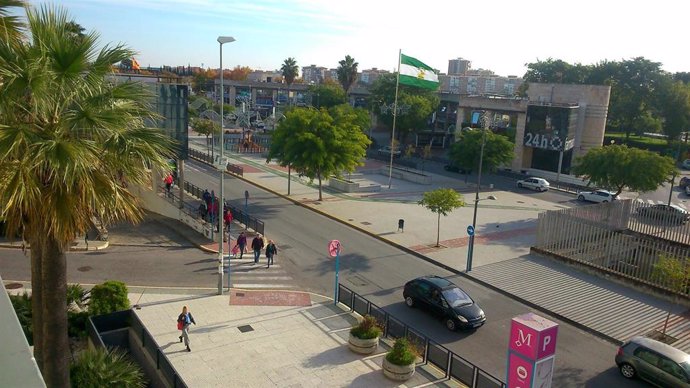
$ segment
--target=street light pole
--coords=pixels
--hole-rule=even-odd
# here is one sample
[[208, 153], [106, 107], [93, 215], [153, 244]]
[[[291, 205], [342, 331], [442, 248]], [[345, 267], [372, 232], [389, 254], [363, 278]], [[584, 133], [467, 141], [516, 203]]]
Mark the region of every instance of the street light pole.
[[[218, 211], [218, 228], [219, 232], [218, 263], [218, 295], [223, 295], [223, 278], [224, 260], [223, 251], [224, 235], [223, 226], [224, 194], [224, 175], [226, 166], [223, 165], [224, 131], [224, 114], [223, 110], [224, 106], [224, 96], [222, 54], [222, 48], [223, 44], [236, 41], [233, 37], [225, 36], [219, 36], [217, 39], [220, 49], [220, 93], [221, 97], [220, 112], [220, 123], [221, 133], [219, 157], [220, 171], [220, 183]], [[228, 263], [228, 285], [230, 274], [230, 263]]]
[[475, 192], [474, 209], [472, 227], [473, 232], [469, 239], [467, 262], [466, 263], [466, 272], [470, 272], [472, 268], [474, 242], [476, 231], [476, 222], [479, 198], [483, 160], [483, 156], [486, 139], [486, 131], [488, 126], [486, 122], [487, 120], [486, 113], [484, 113], [483, 121], [482, 136], [482, 140], [480, 152], [480, 157], [479, 162], [477, 183]]

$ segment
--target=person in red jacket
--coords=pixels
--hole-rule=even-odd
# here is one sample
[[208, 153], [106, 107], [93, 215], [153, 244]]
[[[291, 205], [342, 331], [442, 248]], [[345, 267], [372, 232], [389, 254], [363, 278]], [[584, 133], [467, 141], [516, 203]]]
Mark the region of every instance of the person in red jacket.
[[179, 315], [177, 320], [178, 324], [178, 329], [182, 331], [182, 333], [179, 337], [180, 344], [184, 340], [185, 345], [188, 352], [192, 352], [191, 351], [189, 344], [190, 343], [189, 338], [189, 327], [192, 323], [196, 326], [196, 323], [192, 315], [188, 310], [187, 306], [183, 306], [182, 313]]
[[166, 190], [167, 195], [170, 196], [171, 188], [174, 180], [172, 174], [168, 173], [164, 179], [164, 182]]

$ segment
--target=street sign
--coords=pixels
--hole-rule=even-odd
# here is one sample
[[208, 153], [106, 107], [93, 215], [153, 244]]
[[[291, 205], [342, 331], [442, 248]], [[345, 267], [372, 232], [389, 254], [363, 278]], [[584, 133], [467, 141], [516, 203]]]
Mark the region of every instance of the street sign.
[[244, 197], [245, 195], [245, 199], [248, 199], [249, 198], [249, 194], [248, 190], [245, 190]]
[[475, 232], [475, 230], [473, 226], [472, 225], [468, 225], [467, 228], [467, 233], [469, 236], [473, 236]]
[[329, 253], [331, 257], [335, 257], [338, 255], [341, 248], [340, 242], [337, 240], [332, 240], [331, 242], [330, 240], [328, 247]]

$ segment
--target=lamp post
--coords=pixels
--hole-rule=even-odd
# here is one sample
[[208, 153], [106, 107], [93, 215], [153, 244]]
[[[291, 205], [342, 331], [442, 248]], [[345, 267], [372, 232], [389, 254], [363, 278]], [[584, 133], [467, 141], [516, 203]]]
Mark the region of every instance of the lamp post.
[[[218, 256], [218, 294], [222, 296], [223, 290], [223, 272], [224, 266], [223, 245], [224, 241], [223, 222], [224, 221], [222, 216], [224, 208], [224, 175], [226, 166], [223, 165], [224, 131], [224, 114], [223, 110], [224, 106], [223, 68], [222, 61], [222, 50], [223, 44], [236, 41], [233, 37], [227, 36], [219, 36], [217, 39], [220, 49], [220, 93], [221, 97], [220, 112], [220, 121], [221, 133], [219, 157], [220, 171], [220, 185], [218, 211], [218, 236], [219, 241]], [[230, 274], [230, 263], [228, 263], [228, 285]]]
[[480, 189], [484, 149], [486, 141], [486, 132], [489, 126], [487, 114], [485, 111], [482, 115], [482, 122], [483, 126], [482, 141], [480, 151], [480, 157], [479, 161], [477, 183], [475, 192], [474, 207], [472, 226], [472, 233], [469, 240], [467, 261], [466, 264], [466, 272], [470, 272], [472, 268], [473, 252], [475, 235], [476, 221], [479, 201], [486, 199], [495, 200], [496, 196], [490, 196], [486, 198], [480, 199], [479, 194]]

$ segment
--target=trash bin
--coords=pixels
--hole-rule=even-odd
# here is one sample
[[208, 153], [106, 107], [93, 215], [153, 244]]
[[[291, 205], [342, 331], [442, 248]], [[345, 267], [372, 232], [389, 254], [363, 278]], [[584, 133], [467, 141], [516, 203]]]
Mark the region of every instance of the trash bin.
[[398, 222], [398, 231], [404, 231], [404, 219], [399, 219]]

